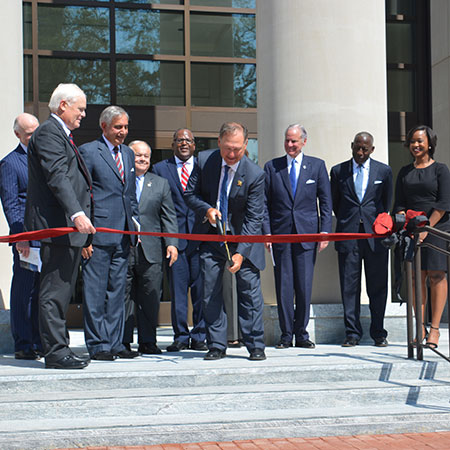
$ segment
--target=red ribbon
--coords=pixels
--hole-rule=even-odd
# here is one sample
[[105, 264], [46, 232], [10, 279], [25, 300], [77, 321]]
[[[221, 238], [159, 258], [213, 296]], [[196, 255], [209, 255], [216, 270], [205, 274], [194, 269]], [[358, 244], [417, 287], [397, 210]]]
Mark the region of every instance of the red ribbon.
[[[97, 227], [96, 232], [145, 236], [166, 237], [199, 241], [229, 242], [240, 243], [238, 242], [261, 243], [294, 243], [309, 242], [332, 241], [339, 241], [385, 237], [385, 235], [366, 233], [341, 233], [289, 234], [267, 235], [225, 235], [227, 236], [208, 234], [188, 234], [174, 233], [123, 231], [101, 227]], [[60, 227], [27, 232], [5, 236], [0, 236], [0, 243], [12, 243], [58, 237], [78, 231], [75, 227]]]

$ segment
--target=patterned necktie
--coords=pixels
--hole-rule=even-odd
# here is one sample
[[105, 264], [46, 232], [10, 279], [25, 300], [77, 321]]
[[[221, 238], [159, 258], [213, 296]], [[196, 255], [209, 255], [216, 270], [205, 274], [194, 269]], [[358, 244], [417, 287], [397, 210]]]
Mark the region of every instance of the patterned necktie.
[[295, 166], [296, 160], [294, 159], [293, 158], [290, 171], [289, 176], [291, 186], [293, 197], [295, 197], [296, 190], [297, 184], [297, 180]]
[[363, 197], [363, 167], [362, 165], [358, 165], [356, 178], [355, 181], [355, 190], [358, 198], [360, 202], [362, 201]]
[[224, 174], [221, 187], [220, 194], [220, 210], [222, 217], [222, 221], [224, 224], [224, 232], [226, 228], [228, 209], [228, 197], [227, 192], [228, 176], [229, 166], [225, 164], [224, 169]]
[[119, 173], [121, 177], [122, 182], [124, 182], [124, 172], [121, 160], [120, 159], [119, 152], [119, 148], [115, 146], [113, 150], [115, 155], [115, 160]]
[[186, 165], [188, 163], [184, 162], [181, 169], [181, 184], [184, 192], [185, 188], [186, 189], [189, 179], [189, 174]]

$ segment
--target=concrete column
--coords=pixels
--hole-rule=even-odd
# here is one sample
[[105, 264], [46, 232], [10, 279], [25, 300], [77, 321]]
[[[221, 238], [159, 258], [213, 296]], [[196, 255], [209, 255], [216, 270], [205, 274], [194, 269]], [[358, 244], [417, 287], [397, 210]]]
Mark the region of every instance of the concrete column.
[[[385, 33], [385, 1], [349, 0], [344, 1], [328, 0], [257, 0], [257, 57], [259, 161], [261, 165], [270, 159], [284, 154], [283, 142], [285, 129], [289, 124], [300, 122], [308, 131], [308, 142], [304, 149], [306, 154], [317, 156], [325, 160], [328, 170], [334, 165], [351, 157], [350, 143], [357, 132], [365, 130], [374, 134], [376, 150], [373, 157], [384, 162], [388, 160]], [[315, 273], [313, 303], [339, 303], [340, 299], [336, 253], [332, 244], [318, 256]], [[269, 269], [263, 272], [263, 286], [266, 303], [275, 301], [273, 275], [268, 261]]]
[[450, 6], [447, 0], [434, 0], [430, 3], [431, 15], [430, 13], [431, 55], [432, 85], [432, 100], [433, 128], [436, 132], [438, 136], [438, 145], [435, 156], [438, 161], [445, 163], [450, 167], [450, 130], [448, 125], [450, 122], [450, 92], [449, 88], [450, 84]]
[[[0, 134], [2, 141], [0, 152], [0, 158], [2, 158], [17, 146], [18, 141], [13, 132], [13, 122], [15, 117], [22, 112], [24, 107], [23, 98], [23, 45], [22, 22], [22, 2], [15, 0], [2, 0], [2, 16], [0, 31], [0, 42], [4, 43], [1, 52], [3, 67], [0, 73], [0, 96], [2, 103], [0, 110]], [[9, 308], [9, 294], [11, 278], [12, 258], [11, 250], [7, 244], [0, 244], [0, 260], [2, 268], [0, 272], [0, 309], [5, 307]], [[10, 232], [4, 215], [0, 213], [0, 235], [6, 235]]]

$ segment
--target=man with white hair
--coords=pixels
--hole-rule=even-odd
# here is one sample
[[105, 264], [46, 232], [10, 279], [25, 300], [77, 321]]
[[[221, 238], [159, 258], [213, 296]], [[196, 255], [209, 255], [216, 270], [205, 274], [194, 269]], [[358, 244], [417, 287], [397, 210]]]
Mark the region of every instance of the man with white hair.
[[83, 369], [90, 361], [71, 352], [65, 316], [77, 277], [82, 247], [87, 244], [89, 234], [94, 234], [95, 230], [90, 219], [92, 203], [92, 185], [91, 178], [73, 140], [72, 131], [79, 127], [81, 121], [86, 115], [86, 95], [76, 84], [59, 84], [52, 94], [49, 104], [51, 115], [33, 134], [30, 140], [28, 150], [28, 172], [29, 176], [25, 217], [25, 229], [28, 231], [59, 227], [76, 227], [79, 232], [42, 240], [40, 254], [42, 262], [39, 297], [39, 321], [40, 333], [45, 355], [45, 367], [59, 369]]
[[[39, 334], [38, 313], [39, 273], [21, 267], [20, 260], [20, 253], [27, 257], [30, 253], [30, 244], [27, 240], [12, 245], [13, 259], [13, 276], [11, 284], [10, 301], [10, 318], [11, 330], [14, 341], [16, 359], [34, 360], [39, 358], [42, 353], [42, 348]], [[10, 230], [10, 234], [15, 234], [23, 232], [24, 225], [25, 207], [28, 179], [27, 156], [27, 147], [32, 134], [39, 125], [38, 118], [25, 112], [15, 118], [13, 129], [15, 134], [19, 140], [19, 145], [0, 162], [0, 195], [3, 208]]]

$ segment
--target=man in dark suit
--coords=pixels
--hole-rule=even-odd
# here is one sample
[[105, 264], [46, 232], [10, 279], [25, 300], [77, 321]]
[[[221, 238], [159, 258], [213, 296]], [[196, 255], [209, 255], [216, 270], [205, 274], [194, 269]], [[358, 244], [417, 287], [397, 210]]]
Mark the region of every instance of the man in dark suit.
[[[207, 350], [205, 343], [205, 327], [202, 309], [202, 297], [203, 281], [200, 264], [199, 241], [188, 241], [179, 239], [178, 250], [178, 259], [169, 270], [169, 280], [172, 294], [171, 313], [172, 325], [174, 333], [174, 342], [166, 348], [168, 352], [175, 352], [190, 348], [194, 350]], [[179, 129], [174, 133], [172, 145], [174, 155], [170, 158], [156, 164], [153, 168], [154, 173], [168, 180], [171, 189], [173, 202], [176, 210], [179, 232], [184, 234], [199, 233], [195, 228], [195, 213], [188, 208], [183, 198], [183, 194], [192, 172], [197, 170], [197, 162], [193, 155], [195, 150], [195, 139], [190, 129]], [[188, 322], [188, 292], [190, 288], [193, 311], [193, 328], [189, 331]]]
[[[267, 162], [264, 169], [266, 174], [265, 202], [266, 206], [263, 228], [264, 234], [292, 234], [329, 233], [331, 229], [331, 220], [332, 202], [328, 174], [323, 160], [303, 154], [302, 150], [308, 140], [306, 130], [300, 124], [293, 124], [286, 129], [284, 146], [287, 155]], [[266, 245], [272, 251], [275, 264], [274, 270], [279, 320], [281, 331], [281, 338], [276, 348], [287, 348], [291, 346], [295, 335], [295, 347], [314, 348], [315, 344], [309, 338], [307, 327], [309, 321], [312, 286], [317, 243], [299, 243]], [[323, 241], [318, 244], [319, 252], [326, 248], [329, 242]], [[319, 211], [317, 205], [319, 201]]]
[[[126, 316], [124, 338], [123, 342], [129, 350], [133, 339], [134, 320], [133, 311], [135, 302], [138, 333], [139, 352], [143, 354], [161, 354], [161, 350], [157, 345], [157, 331], [159, 307], [162, 294], [163, 272], [163, 257], [167, 259], [170, 268], [176, 262], [178, 255], [178, 239], [147, 236], [141, 236], [139, 244], [131, 249], [128, 268], [126, 295]], [[139, 204], [140, 224], [140, 231], [149, 232], [178, 233], [177, 219], [168, 181], [148, 171], [150, 166], [151, 150], [150, 146], [144, 141], [134, 141], [129, 144], [135, 155], [136, 181], [136, 196]]]
[[[10, 318], [11, 330], [14, 341], [16, 359], [34, 360], [39, 358], [42, 353], [42, 347], [39, 333], [38, 312], [39, 273], [20, 267], [20, 254], [26, 257], [30, 255], [30, 243], [26, 241], [12, 245], [13, 259], [13, 274], [10, 295]], [[15, 134], [19, 140], [19, 145], [0, 162], [0, 195], [3, 208], [10, 230], [10, 234], [23, 233], [24, 227], [25, 205], [28, 180], [27, 155], [27, 147], [32, 134], [39, 125], [37, 118], [31, 114], [23, 113], [15, 119], [13, 128]]]
[[[370, 158], [374, 148], [372, 135], [366, 132], [360, 132], [355, 137], [351, 145], [353, 158], [333, 167], [331, 171], [331, 185], [333, 200], [333, 209], [337, 219], [336, 232], [353, 233], [371, 233], [372, 225], [378, 214], [389, 211], [392, 197], [392, 172], [389, 166]], [[381, 245], [380, 239], [371, 239], [367, 240], [351, 240], [334, 243], [338, 254], [341, 293], [344, 309], [344, 319], [346, 330], [346, 337], [342, 346], [352, 347], [358, 344], [363, 333], [360, 321], [360, 302], [362, 261], [364, 260], [365, 275], [371, 315], [370, 334], [376, 345], [382, 347], [387, 346], [387, 332], [383, 326], [387, 295], [388, 269], [388, 250]]]
[[[223, 124], [220, 130], [218, 139], [219, 149], [200, 153], [198, 158], [199, 170], [191, 174], [184, 196], [189, 207], [195, 211], [197, 221], [203, 222], [203, 233], [217, 234], [218, 221], [222, 222], [222, 229], [228, 233], [239, 235], [260, 235], [264, 208], [264, 172], [245, 156], [248, 139], [248, 132], [245, 126], [232, 122]], [[242, 243], [228, 244], [230, 257], [228, 261], [227, 245], [211, 242], [203, 242], [200, 247], [201, 267], [204, 279], [203, 309], [206, 328], [207, 343], [209, 350], [205, 357], [206, 360], [216, 360], [226, 356], [227, 338], [227, 319], [224, 309], [222, 289], [224, 267], [229, 264], [228, 270], [237, 276], [238, 314], [244, 343], [250, 354], [250, 360], [262, 360], [266, 358], [264, 350], [263, 311], [264, 304], [260, 284], [260, 271], [265, 268], [264, 248], [262, 244]]]
[[95, 230], [90, 219], [92, 203], [92, 185], [90, 176], [80, 155], [73, 141], [71, 131], [79, 127], [81, 121], [86, 115], [86, 97], [82, 90], [74, 84], [60, 84], [53, 92], [48, 105], [52, 116], [35, 130], [30, 140], [28, 148], [28, 182], [25, 221], [25, 230], [30, 231], [58, 227], [76, 227], [79, 232], [42, 240], [40, 254], [42, 262], [39, 297], [39, 324], [41, 339], [45, 354], [45, 368], [70, 369], [81, 369], [88, 365], [89, 360], [74, 354], [69, 347], [69, 336], [66, 325], [65, 316], [76, 281], [80, 262], [81, 249], [87, 242], [88, 238], [87, 234], [94, 234]]
[[[123, 234], [97, 233], [94, 237], [92, 245], [83, 251], [84, 265], [83, 263], [84, 326], [86, 345], [92, 359], [111, 361], [117, 358], [135, 358], [139, 352], [127, 350], [122, 343], [124, 327], [124, 299], [130, 244], [135, 244], [136, 238]], [[103, 134], [98, 140], [82, 145], [80, 151], [92, 178], [95, 207], [94, 214], [94, 226], [121, 230], [135, 231], [134, 222], [139, 220], [139, 214], [135, 191], [135, 168], [133, 151], [123, 143], [128, 133], [128, 114], [121, 107], [109, 106], [102, 111], [99, 121]]]

